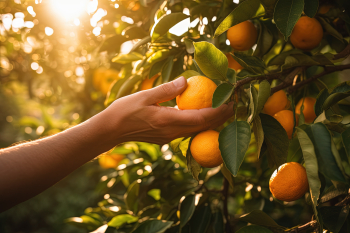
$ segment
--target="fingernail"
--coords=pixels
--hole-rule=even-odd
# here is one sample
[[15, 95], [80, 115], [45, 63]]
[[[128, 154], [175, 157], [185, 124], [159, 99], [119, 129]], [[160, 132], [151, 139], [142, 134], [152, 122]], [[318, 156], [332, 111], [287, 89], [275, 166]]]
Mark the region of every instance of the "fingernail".
[[181, 87], [185, 85], [186, 81], [184, 77], [182, 76], [173, 81], [174, 85], [176, 86], [174, 87]]

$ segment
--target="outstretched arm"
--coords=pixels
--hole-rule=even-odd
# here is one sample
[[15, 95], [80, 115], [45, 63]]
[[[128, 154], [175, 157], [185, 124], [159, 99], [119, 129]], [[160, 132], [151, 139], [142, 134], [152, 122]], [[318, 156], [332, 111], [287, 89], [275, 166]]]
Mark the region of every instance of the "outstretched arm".
[[208, 129], [212, 129], [222, 124], [233, 114], [232, 105], [224, 105], [217, 109], [181, 110], [168, 107], [156, 106], [157, 103], [174, 98], [185, 90], [187, 85], [185, 78], [182, 77], [174, 81], [149, 90], [136, 93], [118, 100], [105, 110], [86, 121], [74, 127], [52, 136], [38, 140], [0, 150], [0, 212], [5, 210], [38, 194], [48, 188], [91, 159], [120, 143], [130, 141], [140, 141], [161, 144], [165, 144], [178, 137], [189, 136], [196, 132]]

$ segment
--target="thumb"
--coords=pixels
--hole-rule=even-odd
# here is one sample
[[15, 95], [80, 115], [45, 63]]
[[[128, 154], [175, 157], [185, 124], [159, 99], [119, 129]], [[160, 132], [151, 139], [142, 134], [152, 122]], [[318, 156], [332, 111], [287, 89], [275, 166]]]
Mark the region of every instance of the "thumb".
[[171, 82], [163, 84], [154, 88], [150, 89], [146, 91], [147, 95], [146, 102], [147, 100], [147, 104], [154, 104], [168, 101], [174, 98], [179, 95], [186, 89], [187, 85], [187, 80], [182, 76]]

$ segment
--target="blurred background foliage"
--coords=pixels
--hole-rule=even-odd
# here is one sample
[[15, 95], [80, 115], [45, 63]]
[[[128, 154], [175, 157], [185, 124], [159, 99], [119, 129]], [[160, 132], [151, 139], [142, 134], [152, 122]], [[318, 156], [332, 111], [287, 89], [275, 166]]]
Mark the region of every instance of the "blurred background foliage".
[[[237, 5], [238, 1], [204, 1], [112, 0], [0, 0], [0, 110], [0, 149], [17, 142], [31, 140], [54, 134], [80, 123], [102, 110], [116, 98], [142, 89], [141, 84], [152, 73], [161, 73], [151, 87], [173, 79], [186, 70], [197, 70], [193, 57], [192, 41], [210, 41], [225, 53], [231, 51], [225, 33], [215, 39], [211, 37], [219, 24]], [[124, 159], [118, 162], [119, 168], [102, 169], [97, 160], [85, 165], [51, 188], [34, 198], [0, 214], [0, 232], [85, 232], [94, 230], [118, 215], [130, 213], [125, 209], [133, 209], [138, 216], [123, 228], [123, 232], [129, 232], [139, 218], [149, 217], [170, 220], [178, 219], [177, 209], [185, 194], [198, 207], [197, 211], [182, 208], [183, 213], [192, 212], [193, 218], [191, 225], [196, 226], [196, 219], [207, 219], [206, 226], [210, 225], [211, 232], [218, 232], [222, 224], [222, 208], [221, 196], [224, 173], [217, 169], [203, 169], [199, 179], [206, 182], [199, 185], [187, 171], [185, 159], [182, 152], [186, 150], [186, 143], [180, 144], [177, 151], [166, 145], [161, 147], [144, 143], [128, 143], [107, 153], [122, 154]], [[253, 210], [262, 210], [282, 226], [290, 227], [311, 221], [312, 213], [309, 197], [286, 204], [273, 199], [268, 188], [268, 181], [273, 171], [268, 168], [267, 158], [257, 159], [256, 145], [253, 138], [237, 177], [228, 200], [228, 214], [234, 217], [237, 229], [248, 224], [238, 216]], [[149, 33], [156, 20], [172, 13], [181, 13], [191, 16], [191, 27], [184, 40], [179, 36], [167, 33], [164, 38]], [[276, 30], [271, 29], [271, 21], [255, 21], [262, 24], [267, 31], [272, 30], [275, 45], [266, 56], [271, 58], [283, 51], [292, 50], [291, 44], [283, 40]], [[339, 52], [346, 46], [347, 40], [336, 43], [330, 35], [322, 41], [323, 52]], [[332, 73], [321, 79], [330, 89], [347, 75]], [[342, 20], [338, 20], [337, 27], [345, 36], [348, 30]], [[309, 95], [317, 96], [318, 90], [315, 84], [308, 88]], [[300, 152], [289, 156], [288, 161], [300, 161]], [[310, 76], [318, 71], [313, 67], [305, 74]], [[207, 214], [208, 205], [213, 209], [213, 214]], [[159, 62], [153, 71], [150, 65]], [[319, 1], [326, 5], [332, 1]], [[327, 17], [333, 19], [332, 10]], [[304, 92], [300, 92], [296, 95], [301, 98]], [[173, 101], [165, 104], [175, 105]], [[146, 60], [153, 55], [153, 60]], [[253, 54], [252, 49], [246, 53]], [[65, 220], [73, 224], [65, 224]], [[185, 227], [184, 232], [190, 231]]]

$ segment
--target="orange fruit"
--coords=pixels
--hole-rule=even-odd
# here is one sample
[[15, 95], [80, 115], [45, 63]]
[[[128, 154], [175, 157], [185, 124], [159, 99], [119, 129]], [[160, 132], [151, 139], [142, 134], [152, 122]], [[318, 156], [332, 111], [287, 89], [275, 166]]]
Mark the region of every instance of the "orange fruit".
[[101, 92], [105, 95], [107, 95], [108, 91], [109, 91], [110, 87], [113, 82], [114, 81], [119, 79], [119, 72], [115, 70], [111, 69], [109, 69], [105, 71], [103, 79], [101, 80], [100, 87]]
[[326, 14], [330, 9], [334, 7], [333, 5], [321, 5], [318, 10], [318, 13], [321, 14]]
[[239, 51], [245, 51], [251, 48], [256, 42], [258, 37], [258, 33], [257, 30], [252, 22], [248, 21], [244, 21], [244, 22], [238, 24], [228, 29], [227, 34], [227, 38], [230, 42], [231, 47], [236, 50]]
[[[283, 110], [277, 113], [273, 116], [282, 126], [285, 130], [286, 131], [289, 138], [290, 140], [292, 137], [294, 125], [294, 119], [293, 112], [289, 110]], [[298, 118], [296, 115], [296, 119], [298, 123]]]
[[288, 102], [287, 96], [283, 90], [281, 90], [276, 92], [271, 96], [269, 97], [264, 106], [263, 111], [265, 113], [272, 116], [278, 112], [282, 110], [287, 106]]
[[303, 104], [303, 99], [300, 100], [296, 106], [295, 112], [300, 115], [301, 109], [302, 103], [303, 105], [303, 113], [305, 120], [306, 123], [312, 123], [316, 117], [315, 111], [314, 110], [314, 106], [316, 102], [316, 99], [311, 97], [307, 97], [304, 99], [304, 103]]
[[154, 75], [154, 76], [150, 78], [146, 78], [142, 83], [141, 86], [141, 90], [147, 90], [153, 88], [153, 84], [155, 80], [159, 77], [159, 74], [158, 74]]
[[93, 76], [93, 84], [96, 90], [100, 90], [100, 85], [102, 80], [104, 76], [104, 74], [107, 69], [103, 67], [99, 67], [101, 68], [98, 68], [94, 71]]
[[217, 86], [213, 81], [206, 77], [202, 76], [193, 76], [187, 80], [187, 88], [183, 93], [176, 97], [176, 101], [178, 108], [182, 110], [189, 109], [199, 109], [212, 107], [212, 100], [214, 92]]
[[125, 156], [124, 155], [116, 154], [107, 155], [109, 154], [105, 155], [103, 155], [99, 157], [99, 163], [101, 167], [106, 169], [111, 168], [116, 168], [121, 160], [125, 158]]
[[307, 16], [302, 16], [297, 22], [291, 34], [290, 39], [294, 47], [303, 50], [309, 51], [317, 47], [320, 43], [323, 37], [323, 29], [319, 21], [314, 18], [311, 18]]
[[280, 166], [278, 170], [275, 170], [270, 179], [269, 183], [269, 187], [271, 192], [274, 197], [282, 201], [286, 201], [288, 202], [296, 200], [300, 198], [307, 192], [309, 187], [306, 170], [301, 164], [294, 162], [290, 162], [284, 164]]
[[196, 135], [192, 141], [190, 148], [191, 153], [194, 159], [203, 167], [211, 168], [214, 167], [221, 165], [223, 162], [220, 151], [218, 137], [219, 139], [219, 132], [212, 130], [208, 130], [200, 133]]
[[228, 53], [227, 52], [226, 56], [228, 60], [228, 67], [235, 70], [236, 72], [244, 68]]

